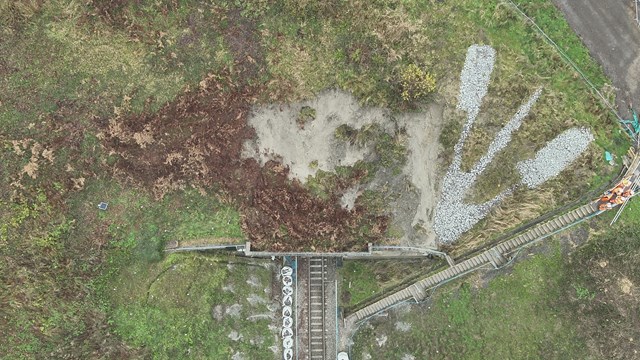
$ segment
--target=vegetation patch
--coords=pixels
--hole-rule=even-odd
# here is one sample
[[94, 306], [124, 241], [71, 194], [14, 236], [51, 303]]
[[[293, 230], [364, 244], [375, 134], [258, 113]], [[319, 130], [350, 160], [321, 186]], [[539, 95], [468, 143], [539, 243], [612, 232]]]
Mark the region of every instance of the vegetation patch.
[[[551, 242], [521, 253], [512, 268], [502, 269], [495, 278], [491, 273], [474, 275], [442, 286], [425, 303], [393, 311], [388, 318], [374, 320], [358, 329], [351, 353], [353, 357], [389, 358], [397, 355], [399, 351], [420, 358], [447, 359], [453, 354], [460, 359], [491, 358], [564, 358], [625, 359], [637, 357], [636, 339], [640, 336], [637, 314], [640, 304], [637, 287], [640, 282], [637, 224], [640, 206], [632, 201], [615, 227], [608, 227], [613, 214], [608, 214], [586, 227], [580, 227], [547, 241]], [[377, 288], [378, 284], [373, 282], [368, 288]], [[591, 237], [588, 229], [596, 231]], [[575, 246], [582, 246], [571, 253]]]
[[307, 106], [303, 106], [300, 110], [298, 115], [296, 119], [296, 122], [301, 129], [303, 129], [306, 123], [310, 122], [316, 118], [316, 111], [314, 108]]
[[436, 89], [436, 85], [434, 77], [423, 69], [414, 64], [410, 64], [401, 69], [399, 76], [400, 80], [401, 92], [402, 99], [405, 101], [410, 101], [423, 100]]
[[394, 291], [402, 284], [427, 274], [437, 265], [436, 261], [429, 259], [379, 259], [375, 260], [345, 260], [339, 271], [340, 285], [339, 304], [345, 312], [351, 312], [381, 295]]
[[123, 268], [113, 279], [106, 284], [104, 290], [114, 307], [111, 319], [115, 332], [133, 345], [146, 348], [155, 359], [171, 359], [193, 356], [200, 358], [230, 358], [239, 356], [260, 359], [274, 359], [274, 353], [269, 348], [276, 346], [277, 334], [271, 331], [275, 319], [271, 294], [271, 268], [243, 262], [234, 262], [232, 258], [216, 256], [174, 254], [155, 264], [137, 264]]
[[[371, 325], [362, 327], [356, 335], [352, 356], [365, 358], [368, 353], [372, 360], [396, 357], [405, 353], [418, 358], [448, 359], [452, 354], [461, 359], [472, 359], [489, 356], [499, 358], [585, 358], [587, 352], [584, 343], [575, 330], [575, 321], [571, 321], [569, 314], [556, 308], [563, 300], [564, 273], [560, 249], [556, 248], [550, 256], [539, 255], [523, 263], [517, 265], [511, 274], [493, 280], [484, 288], [478, 289], [467, 283], [454, 283], [438, 290], [432, 299], [425, 304], [414, 306], [405, 311], [398, 310], [391, 316], [382, 320], [372, 320]], [[396, 329], [395, 323], [409, 323], [411, 328], [405, 331]]]

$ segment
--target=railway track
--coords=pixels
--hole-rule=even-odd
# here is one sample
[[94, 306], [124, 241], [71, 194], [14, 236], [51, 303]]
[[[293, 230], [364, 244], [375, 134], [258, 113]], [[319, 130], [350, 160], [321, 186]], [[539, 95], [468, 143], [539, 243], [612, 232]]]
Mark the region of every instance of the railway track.
[[327, 338], [329, 335], [329, 330], [326, 326], [327, 310], [327, 293], [328, 263], [330, 260], [324, 257], [314, 257], [308, 259], [308, 276], [308, 302], [309, 320], [308, 325], [309, 329], [309, 343], [308, 348], [310, 360], [321, 360], [328, 359]]

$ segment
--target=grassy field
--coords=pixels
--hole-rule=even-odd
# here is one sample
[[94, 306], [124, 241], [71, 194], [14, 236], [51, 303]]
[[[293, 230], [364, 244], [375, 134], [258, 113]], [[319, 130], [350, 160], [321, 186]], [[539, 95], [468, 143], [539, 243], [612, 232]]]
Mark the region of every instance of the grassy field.
[[342, 294], [340, 298], [340, 306], [344, 309], [348, 309], [361, 303], [371, 297], [380, 294], [386, 289], [398, 284], [404, 279], [423, 268], [429, 267], [435, 261], [423, 260], [409, 260], [402, 262], [395, 260], [347, 260], [343, 262], [343, 267], [339, 269], [339, 277], [342, 285], [340, 289]]
[[[428, 302], [395, 311], [389, 316], [362, 326], [356, 335], [352, 353], [353, 358], [386, 359], [401, 359], [406, 353], [417, 359], [481, 359], [485, 358], [550, 359], [629, 359], [638, 357], [635, 342], [639, 334], [637, 313], [640, 303], [637, 291], [640, 278], [637, 268], [639, 256], [637, 231], [635, 227], [640, 206], [636, 203], [630, 207], [625, 224], [593, 235], [586, 245], [567, 254], [573, 243], [583, 244], [589, 235], [586, 228], [577, 229], [520, 255], [521, 261], [497, 274], [491, 272], [473, 275], [439, 288]], [[603, 226], [607, 219], [601, 219], [596, 226]]]
[[[245, 124], [251, 104], [305, 99], [334, 86], [354, 93], [363, 104], [388, 107], [396, 111], [413, 111], [433, 100], [448, 104], [441, 142], [450, 151], [459, 133], [461, 116], [453, 108], [466, 47], [474, 43], [491, 44], [499, 54], [481, 131], [467, 143], [465, 163], [479, 156], [495, 132], [533, 88], [544, 86], [545, 95], [513, 142], [513, 149], [495, 162], [512, 165], [567, 127], [587, 125], [596, 133], [598, 145], [620, 154], [626, 145], [614, 129], [613, 122], [571, 70], [501, 2], [464, 0], [441, 2], [399, 1], [352, 2], [270, 1], [18, 1], [0, 0], [0, 233], [0, 357], [14, 359], [47, 358], [227, 358], [239, 353], [260, 359], [270, 355], [266, 320], [245, 321], [249, 314], [263, 314], [268, 303], [250, 296], [269, 287], [269, 269], [238, 263], [224, 256], [166, 255], [161, 251], [167, 241], [212, 238], [263, 240], [278, 250], [312, 237], [305, 246], [339, 246], [359, 248], [384, 236], [385, 221], [378, 206], [353, 214], [337, 211], [330, 191], [322, 185], [313, 192], [289, 181], [278, 165], [262, 169], [239, 161], [240, 144], [251, 135]], [[541, 213], [606, 179], [613, 169], [600, 164], [600, 148], [595, 146], [579, 167], [545, 186], [544, 200], [525, 192], [522, 198]], [[606, 80], [549, 1], [538, 0], [522, 3], [600, 87], [606, 88]], [[400, 73], [414, 65], [431, 73], [436, 81], [436, 92], [410, 103], [403, 100]], [[367, 279], [365, 267], [356, 268], [352, 304], [396, 281], [397, 277]], [[375, 146], [384, 161], [396, 167], [401, 149], [398, 140], [380, 136]], [[474, 195], [478, 200], [491, 194], [499, 168], [489, 170]], [[346, 184], [373, 167], [361, 164], [338, 179]], [[286, 217], [301, 210], [318, 217]], [[96, 209], [100, 200], [110, 203], [107, 212]], [[467, 292], [465, 304], [473, 301], [473, 292]], [[236, 292], [220, 290], [231, 284]], [[509, 182], [518, 179], [507, 171]]]
[[100, 290], [113, 308], [111, 318], [115, 333], [132, 345], [146, 349], [150, 356], [157, 359], [193, 358], [229, 358], [241, 356], [257, 359], [273, 359], [275, 355], [269, 348], [275, 345], [278, 335], [269, 329], [273, 324], [273, 308], [278, 306], [270, 300], [272, 267], [252, 264], [224, 256], [204, 256], [173, 254], [162, 261], [151, 265], [147, 263], [134, 264], [121, 269], [119, 273], [101, 285]]

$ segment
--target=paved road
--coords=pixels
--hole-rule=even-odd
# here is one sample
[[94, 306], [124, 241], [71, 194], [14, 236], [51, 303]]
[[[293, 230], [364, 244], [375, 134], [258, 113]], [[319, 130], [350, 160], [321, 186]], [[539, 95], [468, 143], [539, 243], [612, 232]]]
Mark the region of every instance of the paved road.
[[635, 8], [633, 0], [552, 0], [561, 9], [570, 25], [583, 41], [595, 59], [602, 65], [607, 76], [612, 80], [613, 84], [617, 89], [617, 107], [623, 117], [629, 116], [626, 105], [629, 98], [633, 102], [636, 110], [640, 110], [640, 87], [638, 83], [640, 79], [640, 31], [635, 20]]

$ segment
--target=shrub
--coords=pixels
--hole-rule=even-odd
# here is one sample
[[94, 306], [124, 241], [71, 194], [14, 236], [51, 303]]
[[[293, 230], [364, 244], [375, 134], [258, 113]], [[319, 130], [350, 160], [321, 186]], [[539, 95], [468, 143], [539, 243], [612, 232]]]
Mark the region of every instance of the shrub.
[[297, 117], [296, 121], [299, 127], [302, 129], [304, 128], [305, 124], [315, 119], [316, 117], [316, 111], [315, 109], [308, 106], [303, 106], [300, 111]]
[[401, 96], [404, 101], [416, 101], [424, 98], [435, 90], [435, 80], [431, 74], [414, 64], [409, 64], [400, 71], [400, 76]]

